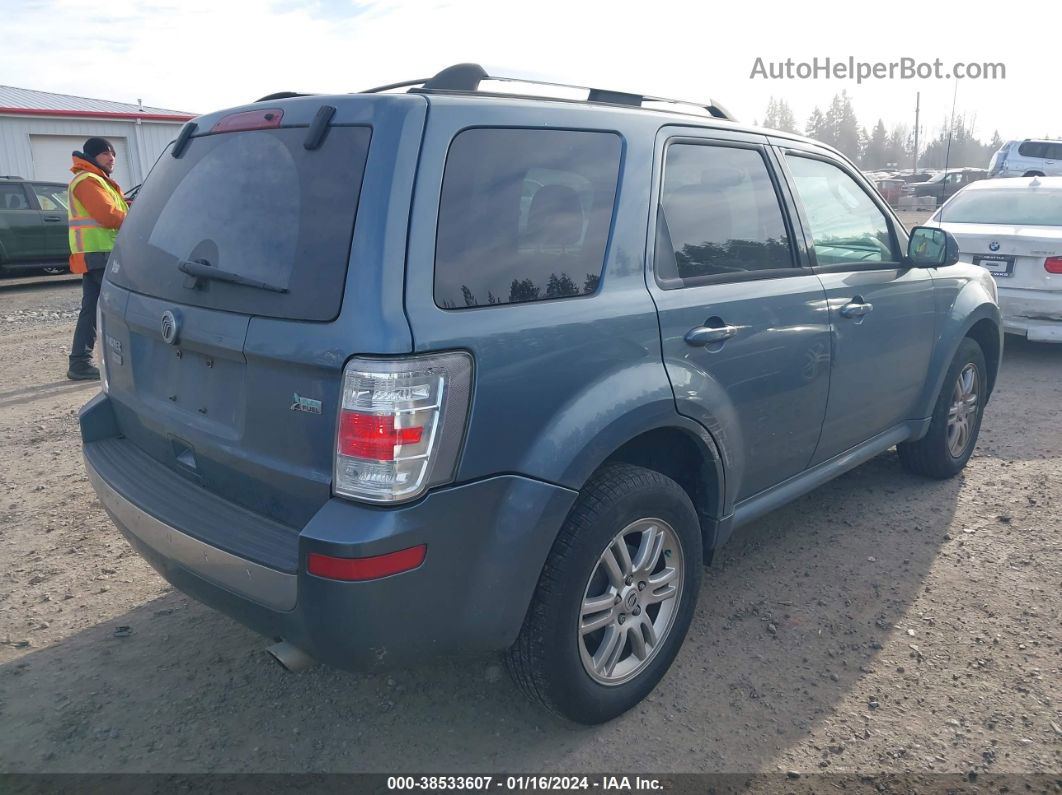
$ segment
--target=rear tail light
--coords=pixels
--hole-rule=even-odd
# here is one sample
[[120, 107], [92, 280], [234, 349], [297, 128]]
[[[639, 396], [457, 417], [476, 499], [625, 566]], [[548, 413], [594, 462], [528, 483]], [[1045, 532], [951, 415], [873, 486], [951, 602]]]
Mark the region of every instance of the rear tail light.
[[1062, 274], [1062, 257], [1057, 256], [1045, 259], [1044, 266], [1045, 270], [1049, 273], [1056, 274]]
[[458, 352], [389, 360], [354, 358], [344, 368], [342, 400], [337, 424], [333, 492], [340, 496], [382, 504], [414, 499], [431, 487], [453, 479], [468, 412], [473, 364], [469, 354]]

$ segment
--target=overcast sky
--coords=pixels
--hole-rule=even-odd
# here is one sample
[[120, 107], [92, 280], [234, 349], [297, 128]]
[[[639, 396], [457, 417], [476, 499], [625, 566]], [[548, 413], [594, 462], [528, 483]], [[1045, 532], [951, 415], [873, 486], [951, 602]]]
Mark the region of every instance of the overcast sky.
[[[9, 0], [4, 6], [0, 55], [0, 84], [156, 106], [200, 113], [244, 103], [276, 91], [344, 93], [404, 79], [425, 77], [450, 64], [465, 61], [584, 85], [720, 102], [742, 121], [762, 120], [769, 96], [786, 98], [802, 128], [814, 105], [825, 109], [834, 93], [847, 89], [861, 123], [870, 129], [880, 116], [888, 125], [913, 122], [916, 91], [921, 91], [923, 131], [932, 138], [950, 112], [957, 81], [957, 112], [975, 119], [976, 133], [986, 141], [996, 129], [1004, 139], [1062, 135], [1056, 2], [1024, 2], [1018, 7], [960, 2], [862, 4], [830, 1], [717, 3], [650, 0], [639, 3], [547, 0], [519, 3], [491, 0], [410, 1], [280, 0], [269, 2], [206, 0]], [[755, 63], [851, 58], [868, 62], [943, 60], [945, 72], [956, 62], [1005, 64], [1005, 80], [919, 80], [760, 79], [750, 77]]]

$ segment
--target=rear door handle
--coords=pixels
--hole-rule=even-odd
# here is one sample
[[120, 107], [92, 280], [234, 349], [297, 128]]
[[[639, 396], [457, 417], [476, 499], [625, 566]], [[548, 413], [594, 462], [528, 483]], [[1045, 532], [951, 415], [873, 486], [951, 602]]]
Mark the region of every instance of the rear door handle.
[[59, 222], [65, 220], [65, 219], [59, 216], [44, 216], [43, 219], [46, 222]]
[[687, 343], [694, 346], [703, 346], [714, 343], [724, 341], [735, 335], [738, 331], [738, 327], [728, 326], [716, 327], [699, 326], [688, 331], [684, 338]]
[[855, 302], [853, 301], [843, 306], [840, 310], [841, 316], [848, 318], [863, 317], [873, 310], [873, 304], [866, 302]]

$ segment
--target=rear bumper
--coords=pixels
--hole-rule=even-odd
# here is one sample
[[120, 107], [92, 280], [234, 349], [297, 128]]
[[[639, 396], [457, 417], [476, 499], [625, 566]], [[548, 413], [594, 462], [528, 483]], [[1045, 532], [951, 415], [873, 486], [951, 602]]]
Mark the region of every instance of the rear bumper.
[[1024, 290], [999, 286], [999, 303], [1003, 319], [1005, 332], [1025, 336], [1031, 341], [1062, 342], [1062, 292], [1058, 291]]
[[[109, 399], [101, 394], [81, 411], [87, 474], [105, 509], [134, 548], [174, 587], [271, 638], [283, 638], [323, 662], [349, 669], [410, 665], [436, 657], [504, 649], [515, 640], [547, 553], [577, 493], [520, 476], [501, 476], [434, 492], [415, 504], [393, 508], [370, 507], [338, 499], [329, 500], [302, 530], [282, 528], [242, 509], [214, 527], [204, 516], [203, 504], [220, 499], [154, 461], [130, 460], [142, 456], [132, 444], [117, 437], [99, 437], [108, 424]], [[378, 555], [426, 543], [426, 561], [415, 570], [368, 582], [339, 582], [306, 574], [305, 560], [311, 552], [349, 557]], [[180, 501], [162, 497], [182, 493]], [[237, 528], [222, 537], [225, 527]]]

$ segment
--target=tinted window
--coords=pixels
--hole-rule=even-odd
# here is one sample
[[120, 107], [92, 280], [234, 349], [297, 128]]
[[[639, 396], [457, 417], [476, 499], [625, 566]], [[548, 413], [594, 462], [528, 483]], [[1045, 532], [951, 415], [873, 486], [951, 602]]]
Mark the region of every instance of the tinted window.
[[1047, 145], [1046, 156], [1047, 158], [1055, 160], [1062, 160], [1062, 143], [1052, 143]]
[[29, 204], [21, 183], [10, 183], [8, 184], [0, 184], [0, 210], [21, 210], [30, 209]]
[[445, 167], [437, 236], [434, 292], [437, 305], [449, 309], [567, 297], [594, 292], [600, 278], [614, 207], [621, 149], [620, 137], [609, 133], [531, 129], [474, 129], [461, 132], [452, 143]]
[[41, 210], [49, 212], [60, 212], [65, 213], [67, 209], [67, 187], [59, 185], [33, 184], [32, 188], [35, 194]]
[[[367, 127], [331, 127], [320, 149], [305, 150], [306, 127], [207, 135], [192, 139], [180, 159], [164, 153], [139, 192], [117, 241], [110, 278], [131, 290], [183, 303], [264, 316], [328, 321], [338, 314], [349, 254], [356, 209], [371, 133]], [[190, 279], [177, 269], [182, 260], [200, 260], [218, 269], [288, 290], [284, 294], [213, 280], [202, 289], [189, 289]]]
[[796, 190], [802, 202], [813, 239], [817, 263], [823, 265], [850, 263], [895, 261], [888, 224], [885, 216], [854, 179], [837, 166], [815, 159], [789, 154], [786, 159], [794, 180]]
[[1002, 190], [982, 190], [970, 189], [955, 196], [942, 212], [947, 223], [964, 223], [1051, 226], [1062, 226], [1062, 190], [1049, 191], [1033, 189], [1023, 190], [1010, 189]]
[[1039, 158], [1043, 158], [1047, 156], [1047, 144], [1040, 142], [1031, 142], [1027, 141], [1022, 143], [1019, 147], [1019, 155], [1026, 157]]
[[708, 145], [674, 144], [667, 151], [658, 226], [655, 268], [658, 281], [665, 287], [680, 287], [686, 279], [788, 267], [793, 264], [788, 237], [778, 199], [762, 154], [758, 150]]

